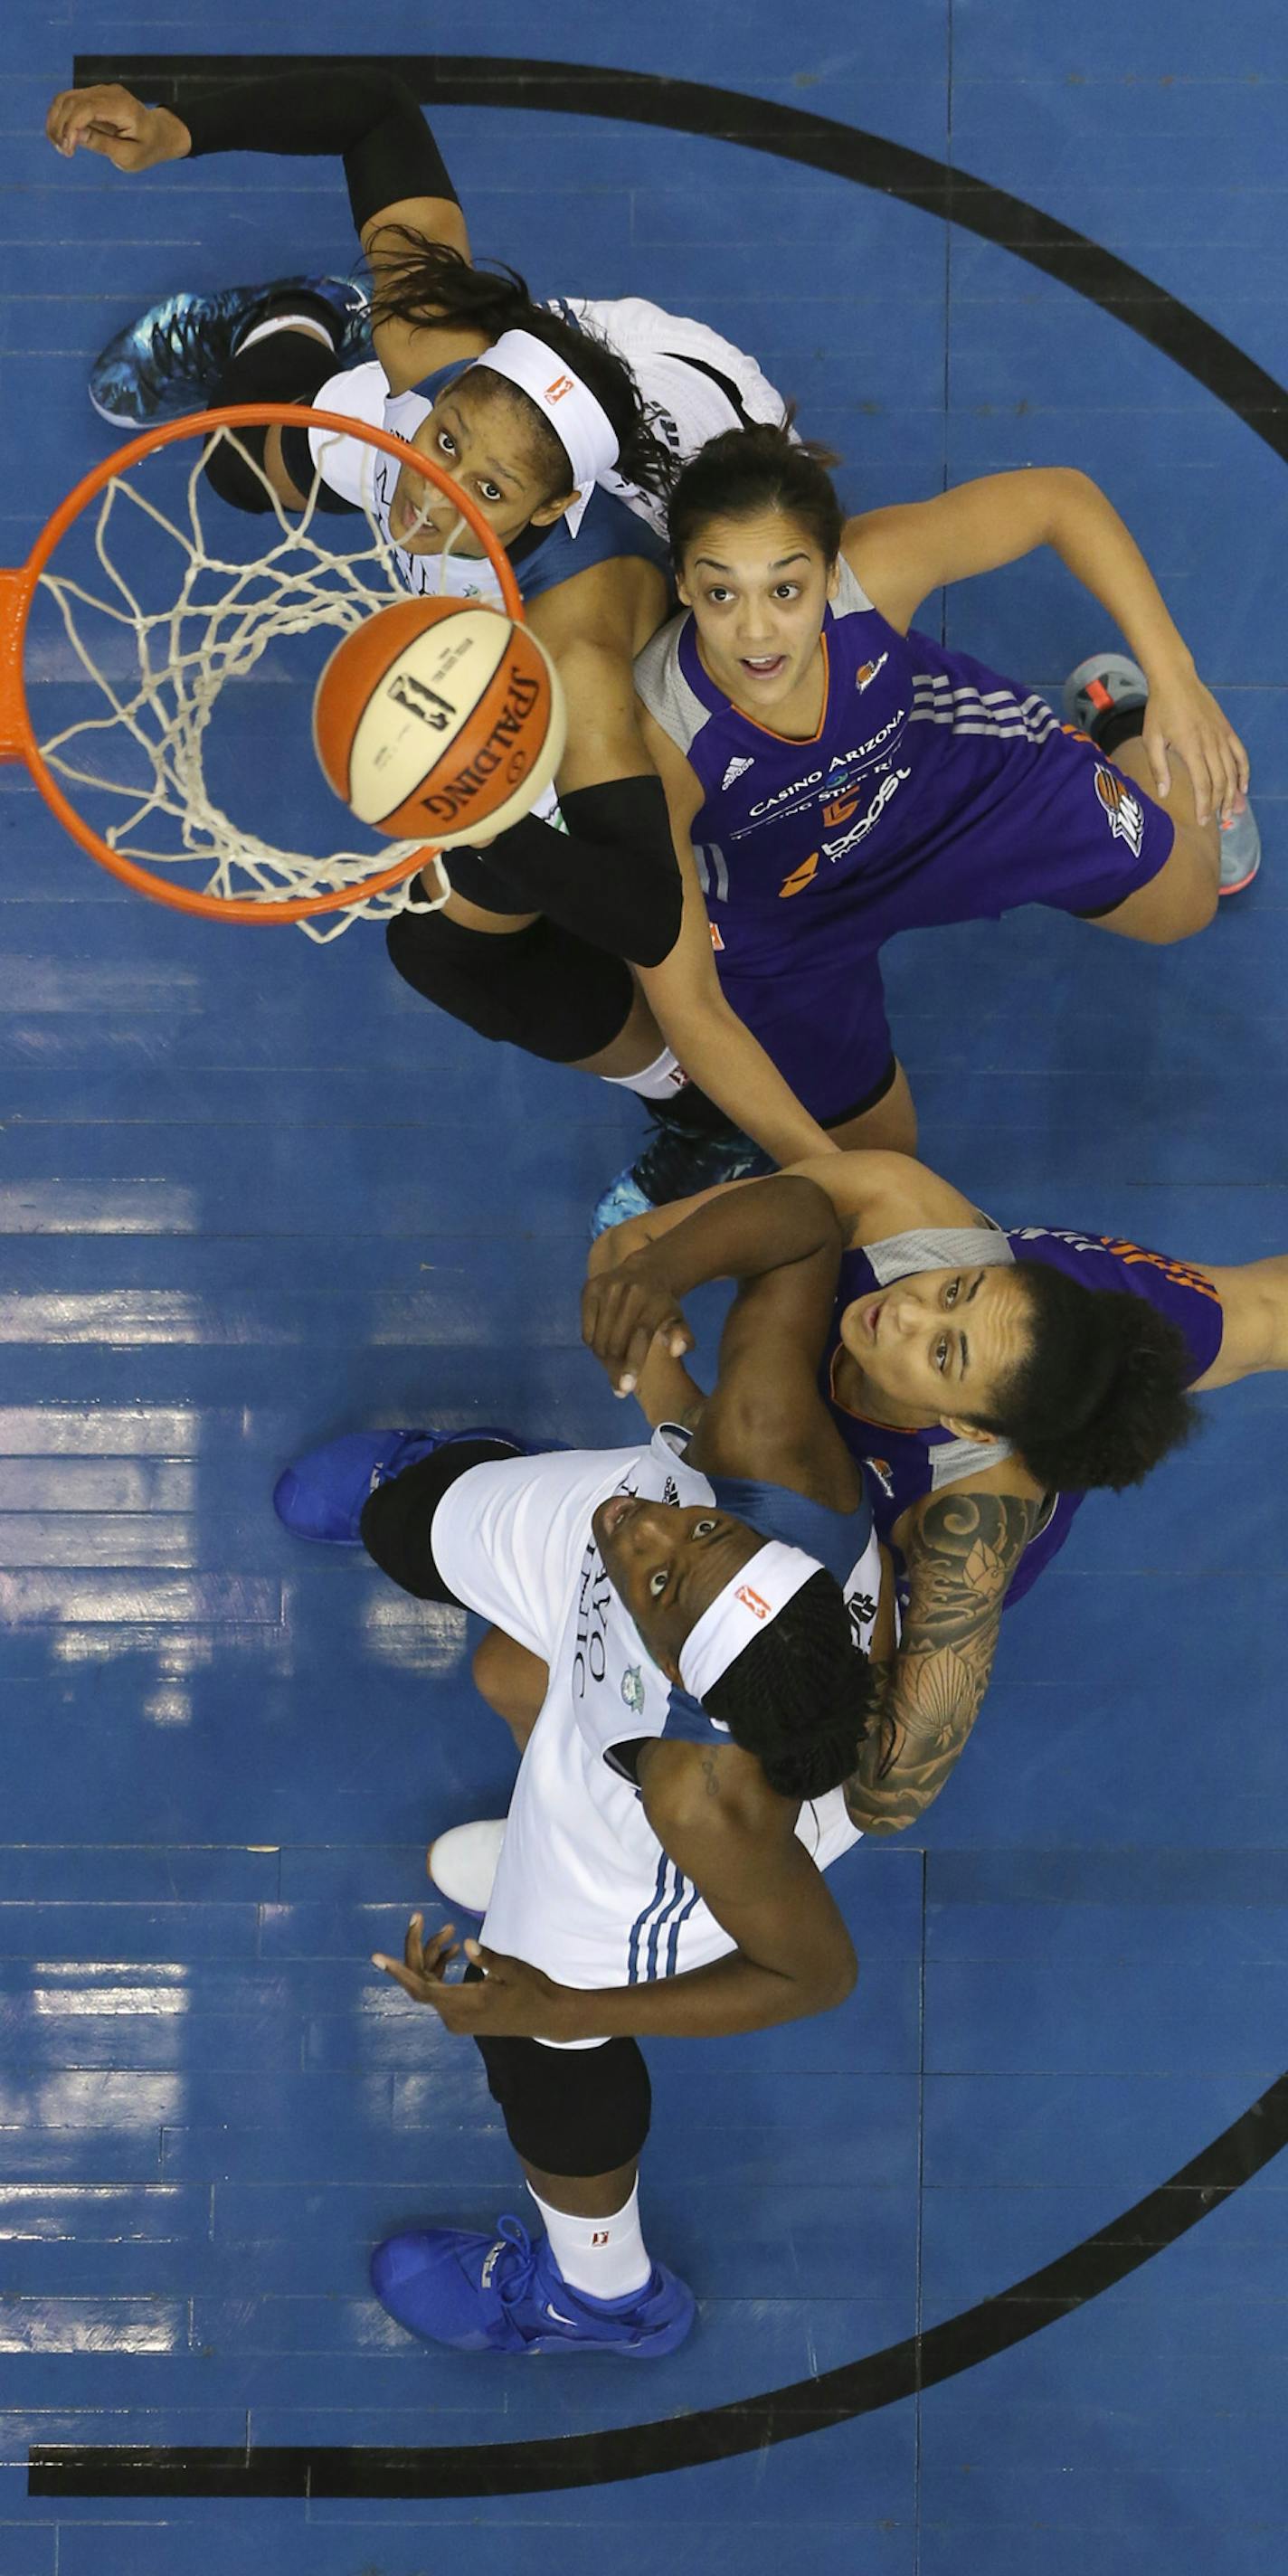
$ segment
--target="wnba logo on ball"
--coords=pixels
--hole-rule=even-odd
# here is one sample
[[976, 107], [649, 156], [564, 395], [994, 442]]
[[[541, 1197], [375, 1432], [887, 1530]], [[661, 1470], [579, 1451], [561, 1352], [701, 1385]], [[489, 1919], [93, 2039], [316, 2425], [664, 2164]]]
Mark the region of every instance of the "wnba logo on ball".
[[528, 764], [528, 754], [519, 743], [541, 693], [539, 679], [512, 666], [507, 676], [506, 696], [499, 714], [482, 748], [444, 787], [422, 799], [422, 810], [433, 824], [448, 826], [478, 795], [509, 755], [511, 766], [506, 775], [521, 775]]
[[468, 839], [486, 822], [492, 835], [516, 823], [553, 779], [564, 749], [565, 709], [556, 671], [541, 643], [526, 626], [488, 608], [447, 599], [419, 599], [394, 603], [376, 611], [337, 646], [319, 680], [314, 704], [314, 739], [325, 773], [359, 818], [394, 837], [433, 835], [440, 846], [455, 838]]

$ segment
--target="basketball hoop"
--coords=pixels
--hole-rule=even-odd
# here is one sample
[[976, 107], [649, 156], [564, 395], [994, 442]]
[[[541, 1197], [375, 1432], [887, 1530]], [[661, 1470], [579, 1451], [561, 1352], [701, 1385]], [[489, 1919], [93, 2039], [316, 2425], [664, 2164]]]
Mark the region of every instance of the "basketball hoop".
[[[303, 511], [287, 513], [240, 432], [280, 424], [358, 441], [447, 495], [458, 517], [442, 552], [438, 588], [499, 601], [512, 621], [524, 620], [512, 566], [476, 504], [434, 463], [391, 433], [339, 414], [277, 403], [216, 408], [145, 431], [87, 474], [51, 517], [21, 569], [0, 569], [0, 759], [22, 761], [60, 823], [85, 852], [139, 894], [192, 914], [247, 923], [299, 923], [314, 939], [331, 939], [358, 917], [385, 918], [408, 904], [412, 877], [432, 865], [441, 891], [417, 905], [437, 909], [451, 892], [434, 849], [421, 840], [310, 854], [273, 842], [246, 817], [230, 816], [206, 779], [220, 729], [213, 721], [228, 683], [291, 679], [278, 640], [354, 629], [376, 610], [407, 597], [394, 546], [367, 508], [336, 516], [318, 509], [322, 478], [316, 467]], [[277, 687], [271, 713], [297, 716], [298, 778], [286, 723], [263, 728], [267, 690], [231, 691], [225, 705], [254, 706], [253, 752], [239, 748], [234, 723], [221, 760], [238, 792], [250, 783], [322, 808], [321, 838], [334, 831], [334, 804], [311, 755], [307, 685], [302, 694]], [[217, 443], [225, 440], [265, 488], [265, 514], [237, 513], [204, 483], [204, 467]], [[67, 721], [36, 725], [31, 699], [48, 685]], [[485, 561], [451, 555], [465, 525], [482, 543]]]

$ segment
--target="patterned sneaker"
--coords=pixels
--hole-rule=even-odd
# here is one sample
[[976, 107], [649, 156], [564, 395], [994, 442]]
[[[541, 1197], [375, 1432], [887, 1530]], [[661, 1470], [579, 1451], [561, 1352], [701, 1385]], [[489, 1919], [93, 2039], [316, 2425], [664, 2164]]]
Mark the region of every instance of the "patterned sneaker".
[[158, 303], [110, 341], [91, 367], [88, 390], [94, 409], [113, 426], [135, 429], [199, 410], [214, 402], [244, 325], [268, 299], [298, 293], [326, 305], [335, 324], [337, 366], [370, 351], [369, 296], [365, 286], [347, 277], [294, 277], [263, 285], [235, 287], [205, 295], [179, 291]]
[[283, 1471], [274, 1489], [273, 1506], [279, 1520], [297, 1536], [322, 1543], [359, 1546], [362, 1508], [376, 1488], [445, 1446], [481, 1439], [498, 1439], [519, 1450], [510, 1433], [483, 1429], [442, 1434], [431, 1431], [390, 1429], [343, 1435], [305, 1455]]
[[674, 2350], [689, 2333], [696, 2311], [692, 2293], [672, 2272], [656, 2264], [644, 2288], [614, 2302], [596, 2299], [564, 2282], [544, 2238], [535, 2247], [517, 2218], [502, 2216], [495, 2235], [442, 2228], [396, 2236], [379, 2246], [372, 2257], [371, 2280], [379, 2302], [407, 2331], [462, 2351], [538, 2352], [588, 2350], [635, 2358], [658, 2358]]
[[679, 1119], [671, 1102], [648, 1102], [647, 1107], [655, 1132], [638, 1159], [616, 1175], [595, 1205], [589, 1228], [592, 1240], [616, 1224], [647, 1213], [652, 1208], [688, 1196], [721, 1183], [770, 1174], [775, 1164], [744, 1134], [704, 1103], [708, 1119], [719, 1122], [700, 1125]]
[[450, 1907], [481, 1917], [487, 1914], [506, 1826], [505, 1818], [479, 1820], [448, 1830], [429, 1845], [426, 1857], [427, 1874]]
[[[1096, 741], [1098, 726], [1110, 712], [1145, 705], [1149, 686], [1144, 671], [1125, 655], [1107, 651], [1089, 658], [1074, 669], [1064, 684], [1063, 701], [1066, 718]], [[1261, 866], [1260, 834], [1250, 806], [1245, 806], [1243, 813], [1221, 823], [1219, 895], [1223, 898], [1240, 892], [1250, 884]]]

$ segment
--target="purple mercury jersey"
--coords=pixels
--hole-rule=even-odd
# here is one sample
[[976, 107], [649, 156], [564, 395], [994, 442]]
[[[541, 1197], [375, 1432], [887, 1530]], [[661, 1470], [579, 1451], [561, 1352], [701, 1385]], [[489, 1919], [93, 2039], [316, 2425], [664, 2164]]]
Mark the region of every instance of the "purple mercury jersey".
[[[850, 1303], [909, 1275], [958, 1265], [971, 1268], [1023, 1259], [1047, 1263], [1089, 1288], [1123, 1291], [1143, 1298], [1182, 1330], [1190, 1355], [1189, 1385], [1203, 1376], [1216, 1360], [1222, 1339], [1223, 1313], [1217, 1291], [1200, 1271], [1127, 1241], [1039, 1227], [1004, 1231], [984, 1221], [977, 1227], [914, 1230], [843, 1255], [836, 1310], [819, 1377], [830, 1411], [851, 1453], [864, 1465], [878, 1534], [886, 1544], [900, 1516], [919, 1499], [996, 1465], [1010, 1453], [1006, 1444], [969, 1440], [940, 1427], [909, 1431], [866, 1420], [846, 1408], [834, 1393], [842, 1313]], [[1023, 1596], [1065, 1542], [1084, 1495], [1070, 1492], [1050, 1499], [1040, 1528], [1028, 1544], [1006, 1596], [1006, 1607]]]
[[883, 1088], [892, 1057], [877, 952], [896, 931], [1000, 915], [1030, 901], [1092, 916], [1112, 909], [1156, 875], [1172, 851], [1172, 821], [1041, 699], [915, 631], [903, 636], [874, 608], [842, 557], [836, 595], [825, 616], [826, 697], [818, 734], [807, 742], [782, 737], [735, 708], [704, 670], [691, 614], [671, 622], [637, 657], [636, 682], [642, 701], [686, 757], [705, 793], [691, 829], [722, 987], [805, 1105], [819, 1118], [839, 1120]]

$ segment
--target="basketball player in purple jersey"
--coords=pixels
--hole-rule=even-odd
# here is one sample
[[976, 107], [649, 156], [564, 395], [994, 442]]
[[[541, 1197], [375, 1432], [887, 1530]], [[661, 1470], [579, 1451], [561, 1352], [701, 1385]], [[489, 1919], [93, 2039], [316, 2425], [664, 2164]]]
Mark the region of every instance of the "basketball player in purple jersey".
[[[716, 439], [680, 475], [668, 517], [683, 614], [652, 639], [636, 662], [644, 741], [662, 777], [691, 894], [686, 929], [694, 942], [707, 924], [719, 986], [810, 1112], [844, 1145], [916, 1146], [915, 1112], [885, 1018], [878, 954], [899, 930], [985, 917], [1039, 901], [1152, 944], [1178, 940], [1207, 925], [1219, 895], [1248, 882], [1260, 858], [1244, 749], [1204, 684], [1125, 525], [1089, 478], [1068, 468], [1013, 471], [847, 521], [821, 462], [780, 430], [762, 425]], [[1016, 560], [1049, 543], [1131, 639], [1139, 663], [1110, 652], [1080, 666], [1065, 691], [1072, 722], [1062, 725], [1043, 699], [909, 627], [920, 604], [945, 584]], [[656, 1196], [642, 1168], [600, 1202], [601, 1224], [629, 1215]]]
[[[861, 1151], [829, 1156], [806, 1168], [833, 1201], [847, 1242], [820, 1383], [847, 1447], [865, 1466], [877, 1533], [893, 1552], [902, 1606], [901, 1644], [876, 1683], [876, 1716], [846, 1796], [853, 1821], [869, 1833], [898, 1831], [917, 1819], [944, 1783], [969, 1734], [989, 1680], [1003, 1606], [1023, 1596], [1064, 1543], [1086, 1490], [1138, 1483], [1196, 1424], [1192, 1398], [1258, 1373], [1288, 1369], [1288, 1255], [1232, 1267], [1199, 1265], [1094, 1232], [1029, 1226], [1003, 1231], [952, 1186], [907, 1156]], [[778, 1179], [765, 1179], [632, 1220], [594, 1246], [584, 1312], [585, 1333], [621, 1393], [637, 1381], [656, 1337], [674, 1365], [691, 1340], [678, 1301], [701, 1282], [724, 1275], [734, 1197], [756, 1191], [768, 1254], [780, 1225]]]

